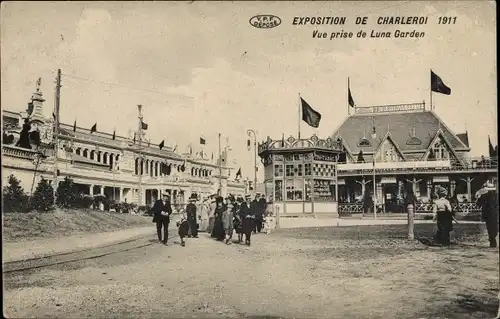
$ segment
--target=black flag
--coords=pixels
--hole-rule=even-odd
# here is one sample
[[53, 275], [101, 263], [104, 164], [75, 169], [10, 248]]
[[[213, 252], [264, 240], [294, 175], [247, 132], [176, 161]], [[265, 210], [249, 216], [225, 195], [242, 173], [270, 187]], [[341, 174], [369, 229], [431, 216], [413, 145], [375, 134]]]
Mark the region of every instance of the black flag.
[[112, 138], [114, 141], [116, 138], [116, 130], [114, 130]]
[[164, 139], [159, 145], [159, 149], [161, 150], [164, 146]]
[[349, 106], [354, 107], [355, 107], [355, 103], [352, 96], [350, 89], [349, 87], [348, 90], [348, 100]]
[[95, 132], [96, 132], [97, 124], [96, 122], [91, 128], [90, 132], [91, 134]]
[[436, 93], [441, 93], [446, 95], [450, 95], [451, 93], [451, 89], [447, 86], [444, 83], [440, 77], [431, 70], [431, 91], [438, 92]]
[[73, 128], [73, 132], [76, 132], [76, 120], [75, 120]]
[[145, 123], [141, 121], [141, 126], [142, 130], [147, 130], [148, 128], [148, 124]]
[[239, 175], [241, 178], [241, 167], [240, 167], [236, 174], [236, 178], [238, 178]]
[[489, 152], [489, 157], [496, 157], [495, 153], [495, 149], [492, 144], [489, 136], [488, 136]]
[[319, 127], [319, 125], [321, 118], [321, 114], [313, 109], [301, 96], [302, 114], [302, 120], [312, 127], [317, 128]]
[[200, 138], [200, 143], [201, 145], [205, 145], [206, 143], [205, 138], [204, 140], [201, 136]]

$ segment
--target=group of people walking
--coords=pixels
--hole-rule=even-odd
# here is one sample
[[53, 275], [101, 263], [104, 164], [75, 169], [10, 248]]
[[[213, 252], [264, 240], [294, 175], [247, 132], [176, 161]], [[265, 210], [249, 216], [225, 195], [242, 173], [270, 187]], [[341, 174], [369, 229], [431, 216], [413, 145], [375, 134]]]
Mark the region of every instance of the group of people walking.
[[[180, 220], [177, 222], [178, 234], [181, 240], [181, 245], [185, 246], [185, 237], [198, 238], [198, 230], [207, 231], [214, 239], [230, 244], [235, 231], [238, 236], [238, 242], [241, 243], [244, 237], [246, 245], [250, 246], [252, 233], [260, 232], [264, 229], [265, 216], [267, 216], [267, 233], [272, 228], [271, 221], [274, 220], [270, 215], [266, 214], [267, 208], [267, 202], [265, 196], [257, 193], [253, 201], [250, 195], [245, 196], [245, 201], [242, 197], [236, 198], [230, 195], [225, 198], [218, 196], [213, 196], [206, 198], [199, 209], [196, 204], [197, 198], [193, 196], [189, 198], [189, 202], [184, 209], [179, 209]], [[165, 245], [168, 245], [168, 230], [172, 213], [172, 207], [170, 202], [168, 193], [162, 193], [162, 199], [156, 201], [152, 208], [153, 220], [157, 227], [158, 240]]]
[[231, 243], [234, 232], [238, 235], [238, 243], [243, 242], [243, 236], [246, 245], [251, 246], [251, 234], [263, 231], [264, 217], [266, 215], [267, 203], [264, 195], [257, 194], [253, 202], [250, 195], [246, 195], [244, 200], [242, 197], [236, 198], [230, 195], [225, 198], [219, 197], [215, 198], [215, 208], [213, 212], [213, 217], [209, 215], [209, 222], [207, 230], [211, 235], [211, 237], [219, 241], [223, 241], [227, 244]]

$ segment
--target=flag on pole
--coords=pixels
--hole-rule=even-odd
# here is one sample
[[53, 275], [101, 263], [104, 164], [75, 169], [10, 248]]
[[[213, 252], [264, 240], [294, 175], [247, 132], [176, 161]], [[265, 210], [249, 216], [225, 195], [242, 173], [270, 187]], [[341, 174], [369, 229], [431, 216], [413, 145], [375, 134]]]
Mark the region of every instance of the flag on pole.
[[76, 130], [76, 120], [74, 122], [73, 131], [75, 134]]
[[491, 142], [490, 137], [491, 136], [488, 136], [489, 152], [489, 157], [493, 157], [497, 156], [495, 154], [495, 150]]
[[206, 143], [205, 138], [204, 140], [201, 136], [200, 139], [200, 145], [205, 145]]
[[189, 146], [189, 154], [192, 155], [193, 151], [191, 146]]
[[136, 134], [134, 131], [133, 141], [134, 145], [136, 141]]
[[56, 116], [54, 112], [52, 114], [54, 121], [56, 120]]
[[444, 83], [440, 77], [431, 70], [431, 91], [444, 94], [446, 95], [450, 95], [451, 93], [451, 89], [447, 86]]
[[242, 175], [241, 171], [241, 167], [240, 167], [236, 174], [236, 178], [238, 178], [238, 176], [241, 177]]
[[114, 141], [116, 138], [116, 130], [114, 130], [112, 138]]
[[284, 147], [285, 146], [285, 142], [284, 133], [282, 135], [281, 147]]
[[141, 126], [142, 130], [147, 130], [148, 128], [148, 124], [144, 123], [146, 122], [141, 121]]
[[159, 149], [161, 150], [164, 146], [164, 139], [159, 145]]
[[319, 127], [320, 122], [321, 118], [321, 114], [315, 110], [301, 97], [300, 97], [302, 108], [302, 120], [312, 127], [317, 128]]
[[352, 96], [350, 89], [349, 87], [348, 89], [348, 102], [350, 107], [355, 107], [355, 103]]
[[97, 123], [95, 123], [91, 128], [90, 132], [91, 134], [95, 132], [96, 132], [97, 127]]
[[177, 148], [177, 144], [176, 144], [173, 150], [174, 154], [175, 153]]

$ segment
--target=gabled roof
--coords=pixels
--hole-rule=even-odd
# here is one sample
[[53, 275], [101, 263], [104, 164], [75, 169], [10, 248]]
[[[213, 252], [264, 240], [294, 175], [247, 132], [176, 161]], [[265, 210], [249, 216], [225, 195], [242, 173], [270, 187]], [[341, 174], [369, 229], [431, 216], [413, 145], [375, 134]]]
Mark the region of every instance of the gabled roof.
[[394, 140], [391, 133], [389, 132], [387, 132], [383, 138], [378, 144], [376, 150], [375, 149], [375, 154], [378, 154], [385, 140], [389, 140], [395, 147], [396, 150], [403, 160], [405, 160], [405, 157], [403, 153], [398, 145]]
[[457, 134], [457, 136], [463, 143], [464, 144], [468, 147], [469, 147], [468, 132], [464, 132], [466, 133], [461, 133]]
[[441, 137], [450, 150], [454, 158], [460, 161], [460, 159], [457, 155], [453, 148], [452, 148], [451, 144], [444, 134], [443, 130], [442, 129], [438, 129], [438, 130], [433, 138], [429, 144], [428, 148], [422, 157], [422, 160], [425, 160], [430, 152], [431, 148], [432, 150], [432, 145], [434, 144], [437, 139]]
[[[392, 140], [400, 149], [402, 153], [409, 151], [426, 150], [435, 136], [435, 133], [441, 128], [445, 137], [453, 149], [458, 149], [469, 150], [468, 146], [461, 141], [432, 111], [423, 111], [419, 110], [414, 112], [391, 113], [358, 114], [349, 116], [339, 128], [332, 134], [332, 138], [340, 135], [348, 146], [352, 154], [358, 154], [360, 149], [364, 149], [364, 153], [369, 152], [367, 148], [358, 147], [358, 142], [362, 139], [365, 131], [371, 132], [373, 123], [377, 132], [376, 146], [383, 140], [387, 132], [390, 131]], [[406, 143], [411, 140], [415, 141], [416, 138], [421, 141], [421, 146], [416, 143]]]

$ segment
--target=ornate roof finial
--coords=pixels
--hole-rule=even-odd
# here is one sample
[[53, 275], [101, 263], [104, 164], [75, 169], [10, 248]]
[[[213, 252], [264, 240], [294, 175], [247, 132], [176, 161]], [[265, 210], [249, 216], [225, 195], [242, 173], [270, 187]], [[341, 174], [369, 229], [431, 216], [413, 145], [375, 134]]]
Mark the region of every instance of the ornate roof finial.
[[39, 77], [36, 83], [36, 92], [39, 92], [40, 91], [41, 81], [41, 77]]
[[390, 124], [387, 124], [387, 132], [390, 133]]

